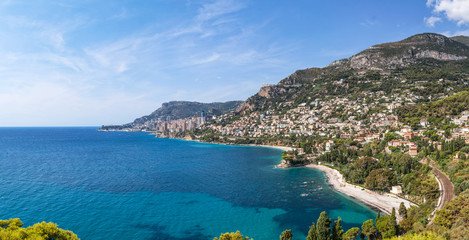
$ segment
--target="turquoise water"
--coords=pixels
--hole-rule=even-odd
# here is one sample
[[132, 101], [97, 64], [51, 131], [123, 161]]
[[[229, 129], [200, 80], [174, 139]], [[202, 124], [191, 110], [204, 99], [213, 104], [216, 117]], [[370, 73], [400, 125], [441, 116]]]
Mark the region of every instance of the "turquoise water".
[[82, 239], [211, 239], [223, 232], [240, 230], [244, 234], [257, 240], [276, 239], [284, 229], [293, 229], [294, 239], [304, 239], [310, 225], [325, 209], [332, 218], [342, 217], [346, 228], [360, 226], [363, 221], [375, 217], [376, 213], [360, 203], [337, 193], [327, 185], [324, 174], [316, 170], [307, 168], [275, 169], [274, 165], [279, 163], [281, 151], [273, 148], [216, 145], [169, 139], [159, 139], [146, 133], [98, 132], [96, 128], [0, 128], [0, 219], [19, 217], [27, 226], [42, 221], [53, 221], [62, 228], [72, 230]]

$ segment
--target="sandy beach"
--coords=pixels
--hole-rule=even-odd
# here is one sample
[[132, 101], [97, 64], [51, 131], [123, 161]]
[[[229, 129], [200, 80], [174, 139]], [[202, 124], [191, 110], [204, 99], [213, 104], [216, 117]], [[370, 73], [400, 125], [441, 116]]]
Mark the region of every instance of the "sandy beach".
[[279, 149], [283, 151], [290, 151], [294, 149], [292, 147], [280, 146], [263, 145], [262, 145], [248, 145], [251, 146], [266, 147]]
[[[393, 194], [387, 193], [380, 194], [364, 188], [354, 185], [347, 183], [340, 172], [327, 166], [311, 164], [306, 167], [314, 168], [324, 172], [326, 174], [328, 183], [336, 190], [344, 194], [360, 201], [370, 206], [378, 209], [388, 214], [391, 214], [392, 208], [396, 208], [396, 214], [398, 214], [398, 210], [402, 201], [407, 208], [416, 204], [401, 198]], [[399, 220], [402, 218], [398, 215], [397, 218]]]

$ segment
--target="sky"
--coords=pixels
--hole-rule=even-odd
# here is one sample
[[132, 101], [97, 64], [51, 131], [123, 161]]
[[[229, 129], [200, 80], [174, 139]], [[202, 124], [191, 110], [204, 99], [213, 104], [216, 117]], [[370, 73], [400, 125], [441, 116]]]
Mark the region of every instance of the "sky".
[[351, 56], [375, 44], [397, 41], [422, 32], [435, 32], [448, 36], [469, 35], [469, 0], [355, 0], [293, 0], [289, 1], [269, 0], [131, 0], [114, 1], [102, 0], [90, 1], [54, 0], [16, 1], [2, 0], [0, 6], [0, 126], [95, 126], [128, 123], [159, 108], [163, 102], [178, 100], [206, 102], [237, 100], [244, 100], [256, 93], [263, 84], [274, 84], [300, 69], [326, 66], [333, 61]]

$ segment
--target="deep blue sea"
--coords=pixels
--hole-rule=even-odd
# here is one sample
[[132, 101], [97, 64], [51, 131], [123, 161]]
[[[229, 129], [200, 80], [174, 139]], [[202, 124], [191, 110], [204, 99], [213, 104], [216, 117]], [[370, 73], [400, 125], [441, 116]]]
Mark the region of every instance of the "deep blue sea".
[[318, 218], [320, 212], [326, 210], [331, 218], [343, 218], [345, 228], [360, 226], [363, 221], [376, 217], [374, 211], [356, 201], [337, 193], [328, 186], [324, 174], [316, 170], [305, 168], [275, 169], [274, 165], [280, 162], [281, 150], [259, 147], [214, 145], [187, 141], [156, 138], [148, 133], [100, 132], [95, 128], [0, 128], [0, 219], [20, 218], [26, 226], [43, 221], [57, 223], [61, 228], [72, 230], [83, 240], [116, 239], [176, 239], [207, 240], [226, 232], [240, 231], [255, 240], [278, 239], [281, 232], [286, 229], [292, 229], [295, 239], [305, 239], [309, 225]]

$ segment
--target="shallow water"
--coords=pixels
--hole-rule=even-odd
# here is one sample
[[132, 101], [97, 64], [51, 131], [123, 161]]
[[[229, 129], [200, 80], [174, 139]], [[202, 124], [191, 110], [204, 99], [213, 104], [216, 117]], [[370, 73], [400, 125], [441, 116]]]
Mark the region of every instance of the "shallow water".
[[275, 169], [274, 165], [280, 162], [281, 150], [259, 147], [214, 145], [181, 140], [159, 139], [146, 133], [110, 132], [98, 132], [96, 128], [0, 128], [0, 219], [19, 217], [27, 226], [42, 221], [53, 221], [62, 228], [72, 230], [82, 239], [210, 239], [224, 232], [240, 230], [244, 234], [257, 240], [276, 239], [284, 229], [293, 229], [294, 239], [304, 239], [310, 225], [324, 209], [333, 218], [341, 217], [345, 228], [360, 226], [363, 221], [375, 217], [375, 212], [357, 201], [336, 193], [327, 184], [324, 174], [314, 169], [305, 168]]

